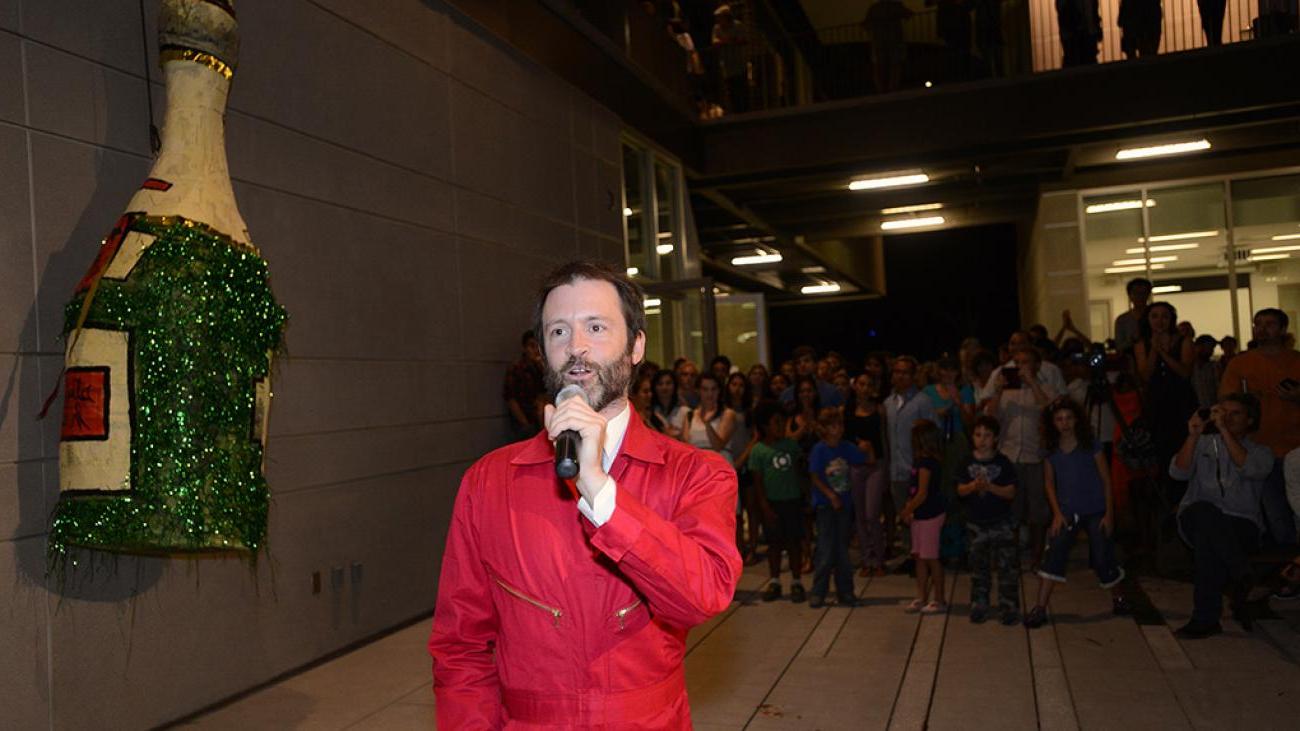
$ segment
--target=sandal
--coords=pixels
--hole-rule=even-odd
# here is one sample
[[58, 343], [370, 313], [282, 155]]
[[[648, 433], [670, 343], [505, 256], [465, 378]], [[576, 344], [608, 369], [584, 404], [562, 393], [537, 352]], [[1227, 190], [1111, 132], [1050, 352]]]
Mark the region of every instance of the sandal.
[[904, 611], [907, 613], [917, 613], [921, 611], [923, 604], [922, 600], [918, 599], [914, 599], [904, 607]]
[[948, 605], [943, 602], [931, 601], [919, 610], [921, 614], [927, 614], [925, 615], [947, 613]]

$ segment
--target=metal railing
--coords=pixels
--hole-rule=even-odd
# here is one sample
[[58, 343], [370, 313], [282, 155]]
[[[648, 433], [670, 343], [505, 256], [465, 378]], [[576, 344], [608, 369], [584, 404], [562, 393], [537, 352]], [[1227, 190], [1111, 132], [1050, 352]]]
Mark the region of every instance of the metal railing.
[[[1045, 72], [1076, 64], [1119, 62], [1135, 56], [1173, 53], [1206, 47], [1207, 41], [1201, 22], [1200, 4], [1224, 3], [1221, 43], [1234, 43], [1297, 31], [1298, 0], [909, 0], [891, 3], [881, 0], [867, 6], [864, 22], [819, 29], [802, 35], [778, 33], [761, 3], [735, 5], [739, 12], [762, 17], [739, 17], [742, 32], [730, 34], [731, 43], [705, 46], [700, 40], [711, 35], [694, 28], [695, 55], [674, 41], [664, 18], [645, 14], [638, 3], [603, 0], [574, 0], [575, 6], [635, 62], [662, 80], [666, 89], [689, 98], [701, 116], [705, 118], [982, 79]], [[1059, 8], [1081, 19], [1075, 28], [1060, 28]], [[1072, 58], [1067, 59], [1062, 35], [1068, 37]]]

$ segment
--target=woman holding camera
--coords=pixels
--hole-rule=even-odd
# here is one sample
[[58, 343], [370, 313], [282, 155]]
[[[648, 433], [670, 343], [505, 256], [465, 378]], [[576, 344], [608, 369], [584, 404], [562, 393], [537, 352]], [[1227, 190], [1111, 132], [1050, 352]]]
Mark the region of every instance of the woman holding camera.
[[1194, 608], [1190, 622], [1175, 633], [1185, 639], [1198, 639], [1221, 633], [1222, 593], [1231, 596], [1233, 617], [1249, 630], [1250, 620], [1243, 612], [1249, 566], [1247, 557], [1257, 549], [1262, 528], [1261, 497], [1264, 482], [1272, 468], [1272, 451], [1246, 436], [1257, 428], [1260, 416], [1259, 400], [1248, 394], [1229, 394], [1211, 409], [1194, 412], [1187, 424], [1188, 436], [1168, 467], [1170, 476], [1177, 480], [1186, 480], [1189, 486], [1178, 508], [1178, 530], [1193, 552], [1194, 572]]

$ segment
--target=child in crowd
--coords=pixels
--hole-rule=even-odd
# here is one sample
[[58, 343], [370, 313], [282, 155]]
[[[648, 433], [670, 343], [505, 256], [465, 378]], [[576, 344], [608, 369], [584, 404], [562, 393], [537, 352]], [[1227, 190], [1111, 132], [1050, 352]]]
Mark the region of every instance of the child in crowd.
[[972, 430], [973, 452], [962, 462], [957, 471], [957, 492], [965, 506], [971, 576], [971, 599], [970, 622], [981, 624], [988, 618], [993, 570], [998, 573], [998, 595], [1001, 623], [1007, 626], [1019, 624], [1019, 561], [1017, 541], [1018, 525], [1012, 514], [1011, 506], [1016, 490], [1016, 476], [1014, 466], [1007, 457], [996, 451], [1000, 427], [996, 419], [986, 414], [975, 418]]
[[1047, 606], [1055, 583], [1064, 583], [1068, 557], [1078, 531], [1085, 530], [1088, 534], [1091, 565], [1103, 587], [1111, 590], [1113, 612], [1118, 615], [1128, 614], [1131, 609], [1118, 588], [1125, 575], [1115, 558], [1113, 538], [1114, 516], [1108, 468], [1101, 447], [1095, 440], [1078, 404], [1068, 398], [1060, 398], [1044, 409], [1043, 422], [1044, 443], [1048, 453], [1043, 465], [1046, 496], [1053, 516], [1044, 560], [1039, 571], [1040, 583], [1036, 606], [1025, 616], [1025, 625], [1031, 629], [1041, 627], [1047, 620]]
[[840, 409], [827, 407], [818, 411], [817, 424], [821, 439], [813, 447], [809, 460], [810, 475], [813, 484], [812, 497], [816, 523], [816, 543], [814, 577], [808, 606], [818, 608], [824, 605], [832, 570], [834, 571], [838, 603], [842, 606], [853, 606], [855, 602], [852, 567], [849, 561], [848, 546], [854, 513], [851, 495], [850, 470], [852, 465], [865, 465], [867, 456], [854, 444], [844, 439], [844, 419]]
[[[910, 524], [912, 554], [915, 559], [917, 587], [917, 597], [907, 607], [908, 611], [935, 614], [946, 612], [947, 606], [944, 596], [944, 572], [940, 559], [940, 537], [946, 513], [946, 504], [941, 487], [942, 432], [932, 421], [921, 420], [910, 430], [914, 461], [907, 501], [899, 512], [900, 519]], [[934, 599], [929, 599], [932, 588]]]
[[796, 442], [786, 437], [786, 417], [777, 401], [764, 401], [754, 409], [754, 422], [760, 439], [750, 450], [747, 465], [754, 478], [754, 487], [769, 545], [768, 558], [771, 578], [762, 596], [764, 601], [774, 601], [782, 595], [780, 576], [782, 552], [788, 553], [792, 580], [790, 595], [792, 602], [803, 602], [807, 596], [801, 583], [803, 523], [803, 500], [799, 467], [801, 449]]

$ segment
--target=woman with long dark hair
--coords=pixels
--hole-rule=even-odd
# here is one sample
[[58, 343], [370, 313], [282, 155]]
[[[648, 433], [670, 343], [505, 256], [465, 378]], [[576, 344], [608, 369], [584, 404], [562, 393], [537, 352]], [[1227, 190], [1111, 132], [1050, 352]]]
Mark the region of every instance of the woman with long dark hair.
[[882, 415], [880, 409], [880, 395], [870, 375], [864, 372], [853, 378], [844, 418], [846, 439], [858, 446], [867, 457], [867, 463], [860, 468], [853, 467], [852, 494], [855, 528], [858, 536], [862, 564], [859, 576], [884, 576], [885, 547], [881, 513], [886, 485], [886, 475], [881, 461], [884, 456]]
[[1149, 305], [1139, 324], [1140, 338], [1134, 347], [1137, 374], [1144, 391], [1143, 414], [1151, 429], [1160, 476], [1166, 500], [1176, 505], [1185, 489], [1185, 483], [1173, 480], [1168, 474], [1168, 464], [1186, 439], [1188, 419], [1197, 406], [1196, 395], [1189, 379], [1195, 360], [1194, 344], [1191, 339], [1183, 337], [1177, 330], [1177, 310], [1168, 302], [1156, 302]]
[[663, 424], [663, 433], [673, 438], [682, 439], [685, 415], [688, 408], [678, 397], [676, 376], [672, 370], [662, 369], [655, 373], [653, 380], [654, 401], [653, 406], [653, 413]]

